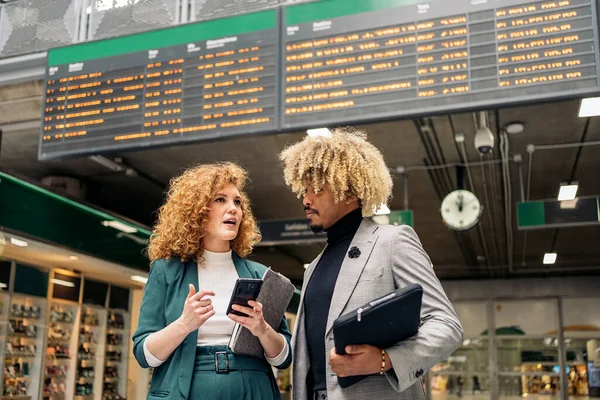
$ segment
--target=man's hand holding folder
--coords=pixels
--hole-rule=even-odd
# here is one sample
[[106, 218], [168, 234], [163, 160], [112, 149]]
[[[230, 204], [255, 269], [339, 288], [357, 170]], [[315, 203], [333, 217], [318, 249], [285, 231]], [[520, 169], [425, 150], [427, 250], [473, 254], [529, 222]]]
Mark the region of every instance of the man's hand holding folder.
[[[364, 345], [349, 345], [345, 347], [346, 355], [340, 355], [336, 353], [335, 348], [332, 348], [330, 352], [330, 365], [337, 376], [342, 378], [351, 376], [376, 374], [380, 372], [382, 365], [382, 358], [381, 351], [378, 347], [362, 344]], [[392, 367], [389, 357], [386, 357], [384, 363], [384, 371], [389, 371]]]
[[372, 374], [383, 374], [392, 368], [392, 364], [386, 354], [385, 349], [397, 343], [408, 339], [417, 333], [419, 327], [423, 290], [420, 284], [411, 284], [370, 302], [351, 312], [343, 315], [336, 319], [333, 325], [335, 347], [330, 352], [330, 365], [338, 377], [338, 382], [344, 389]]

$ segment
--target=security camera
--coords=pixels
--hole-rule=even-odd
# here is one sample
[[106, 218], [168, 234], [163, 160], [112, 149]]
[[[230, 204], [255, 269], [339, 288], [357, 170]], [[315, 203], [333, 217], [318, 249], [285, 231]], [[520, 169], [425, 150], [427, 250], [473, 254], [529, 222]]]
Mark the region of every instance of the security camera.
[[482, 127], [477, 130], [475, 137], [475, 146], [477, 150], [480, 154], [485, 155], [490, 154], [494, 147], [494, 136], [490, 129], [486, 127]]

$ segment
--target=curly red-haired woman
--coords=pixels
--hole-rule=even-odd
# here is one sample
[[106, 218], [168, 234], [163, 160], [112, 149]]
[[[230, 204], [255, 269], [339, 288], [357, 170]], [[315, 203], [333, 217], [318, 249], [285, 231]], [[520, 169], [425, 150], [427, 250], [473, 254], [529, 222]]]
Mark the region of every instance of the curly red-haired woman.
[[[271, 367], [287, 368], [291, 362], [290, 339], [291, 335], [284, 318], [276, 331], [266, 323], [262, 314], [262, 304], [251, 301], [248, 307], [233, 306], [247, 316], [226, 315], [226, 309], [237, 278], [261, 278], [266, 269], [263, 265], [243, 259], [261, 238], [244, 189], [247, 178], [247, 172], [233, 162], [195, 166], [171, 181], [166, 202], [160, 209], [157, 223], [150, 241], [148, 252], [152, 264], [141, 307], [138, 328], [133, 336], [135, 357], [142, 367], [155, 367], [148, 399], [247, 399], [252, 400], [281, 398]], [[227, 346], [236, 322], [248, 329], [258, 338], [264, 349], [264, 358], [260, 359], [233, 354]]]

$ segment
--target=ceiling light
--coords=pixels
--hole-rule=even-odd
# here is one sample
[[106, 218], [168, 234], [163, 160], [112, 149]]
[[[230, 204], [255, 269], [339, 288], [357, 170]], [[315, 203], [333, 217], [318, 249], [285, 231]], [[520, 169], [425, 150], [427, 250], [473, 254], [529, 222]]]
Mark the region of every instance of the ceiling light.
[[129, 225], [123, 223], [119, 221], [103, 221], [100, 223], [104, 226], [113, 228], [121, 231], [127, 233], [136, 233], [137, 229]]
[[386, 215], [390, 214], [390, 210], [386, 204], [382, 204], [378, 207], [380, 208], [375, 212], [375, 215]]
[[522, 133], [524, 130], [524, 124], [520, 122], [513, 122], [508, 124], [504, 126], [504, 128], [507, 133], [511, 134], [515, 134]]
[[544, 256], [543, 260], [543, 264], [555, 264], [557, 257], [557, 253], [545, 253]]
[[0, 281], [0, 289], [4, 289], [8, 287], [8, 285], [4, 283], [1, 283]]
[[67, 287], [75, 287], [75, 284], [72, 282], [67, 281], [59, 279], [50, 279], [50, 283], [51, 282], [55, 284]]
[[11, 237], [10, 240], [11, 243], [16, 246], [21, 247], [27, 247], [29, 243], [23, 240], [17, 239], [13, 237]]
[[69, 260], [74, 261], [80, 260], [79, 259], [79, 257], [77, 256], [71, 255], [70, 257], [69, 255]]
[[600, 115], [600, 97], [593, 98], [588, 98], [582, 99], [579, 112], [579, 117], [591, 117]]
[[332, 137], [332, 135], [331, 131], [327, 128], [316, 128], [314, 129], [309, 129], [307, 130], [307, 134], [312, 137]]
[[564, 184], [565, 183], [561, 184], [558, 196], [558, 201], [567, 201], [574, 200], [576, 197], [577, 192], [578, 188], [578, 183]]
[[147, 283], [148, 279], [149, 278], [137, 275], [133, 275], [135, 276], [131, 276], [131, 280], [145, 284]]

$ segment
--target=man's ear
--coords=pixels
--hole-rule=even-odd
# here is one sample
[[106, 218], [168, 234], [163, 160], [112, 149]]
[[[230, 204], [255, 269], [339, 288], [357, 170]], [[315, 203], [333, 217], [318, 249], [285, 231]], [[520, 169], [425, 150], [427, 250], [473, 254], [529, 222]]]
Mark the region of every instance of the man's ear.
[[344, 204], [348, 205], [354, 202], [358, 202], [360, 206], [360, 202], [356, 196], [347, 196], [345, 200], [343, 200]]

